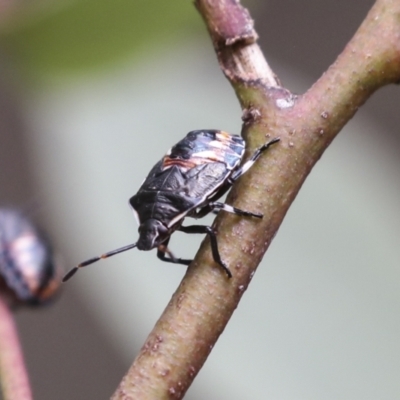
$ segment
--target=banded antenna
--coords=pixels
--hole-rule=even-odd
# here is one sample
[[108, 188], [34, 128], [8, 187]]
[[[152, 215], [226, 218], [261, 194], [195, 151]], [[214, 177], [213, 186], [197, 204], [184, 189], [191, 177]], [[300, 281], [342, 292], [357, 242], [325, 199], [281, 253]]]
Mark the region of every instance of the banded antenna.
[[93, 257], [85, 261], [84, 261], [77, 266], [73, 268], [63, 277], [62, 282], [65, 282], [69, 280], [80, 268], [85, 267], [103, 259], [105, 259], [120, 253], [127, 251], [136, 247], [138, 243], [133, 243], [117, 249], [108, 252], [99, 256]]

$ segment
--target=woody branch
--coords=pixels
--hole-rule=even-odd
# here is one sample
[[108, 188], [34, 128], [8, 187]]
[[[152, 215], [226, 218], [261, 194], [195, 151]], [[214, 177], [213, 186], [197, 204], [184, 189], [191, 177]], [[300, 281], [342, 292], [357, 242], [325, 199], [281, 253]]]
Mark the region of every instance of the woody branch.
[[241, 6], [238, 0], [196, 0], [195, 4], [207, 26], [222, 70], [234, 89], [243, 110], [243, 135], [246, 139], [250, 153], [269, 138], [280, 137], [281, 141], [244, 176], [235, 184], [226, 202], [240, 208], [264, 213], [264, 220], [256, 221], [225, 214], [217, 217], [214, 227], [218, 232], [218, 242], [221, 255], [232, 271], [234, 277], [229, 281], [212, 260], [208, 240], [204, 241], [195, 259], [173, 297], [148, 338], [136, 359], [114, 394], [113, 399], [178, 399], [182, 397], [197, 374], [226, 325], [301, 186], [314, 165], [341, 129], [373, 92], [385, 84], [400, 82], [400, 0], [377, 0], [357, 32], [337, 59], [317, 82], [303, 95], [295, 96], [282, 87], [266, 61], [257, 43], [257, 36], [249, 12]]

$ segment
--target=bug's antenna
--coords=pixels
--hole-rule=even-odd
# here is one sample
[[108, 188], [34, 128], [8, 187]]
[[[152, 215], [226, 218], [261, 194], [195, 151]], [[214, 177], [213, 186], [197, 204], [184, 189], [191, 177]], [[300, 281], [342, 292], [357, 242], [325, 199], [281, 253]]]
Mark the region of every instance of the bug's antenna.
[[73, 268], [63, 277], [62, 282], [66, 282], [67, 281], [77, 272], [79, 268], [85, 267], [103, 259], [107, 258], [126, 251], [136, 247], [138, 243], [134, 243], [108, 252], [99, 256], [93, 257], [85, 261], [84, 261], [77, 266]]

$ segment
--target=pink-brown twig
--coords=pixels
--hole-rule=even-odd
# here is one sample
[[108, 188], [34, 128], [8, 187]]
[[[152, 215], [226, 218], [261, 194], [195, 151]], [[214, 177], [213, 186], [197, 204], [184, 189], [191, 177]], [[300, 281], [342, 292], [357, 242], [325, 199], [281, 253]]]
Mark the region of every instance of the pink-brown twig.
[[29, 380], [25, 366], [24, 359], [19, 341], [18, 334], [13, 315], [9, 307], [1, 295], [0, 298], [0, 381], [4, 400], [32, 400], [32, 395]]

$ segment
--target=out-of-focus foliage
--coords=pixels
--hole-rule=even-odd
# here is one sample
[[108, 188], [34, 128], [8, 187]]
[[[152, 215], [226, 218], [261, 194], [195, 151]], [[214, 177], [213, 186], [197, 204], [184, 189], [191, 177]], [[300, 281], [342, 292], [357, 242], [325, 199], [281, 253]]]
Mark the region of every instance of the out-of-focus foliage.
[[6, 19], [0, 20], [0, 51], [7, 54], [16, 64], [44, 75], [48, 73], [52, 74], [84, 72], [108, 65], [124, 58], [137, 56], [157, 45], [162, 45], [180, 35], [195, 31], [202, 27], [202, 23], [192, 3], [186, 0], [171, 1], [149, 0], [81, 0], [77, 1], [65, 1], [62, 5], [49, 2], [40, 5], [40, 11], [31, 4], [25, 7], [20, 2], [18, 8]]

